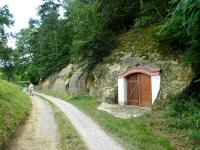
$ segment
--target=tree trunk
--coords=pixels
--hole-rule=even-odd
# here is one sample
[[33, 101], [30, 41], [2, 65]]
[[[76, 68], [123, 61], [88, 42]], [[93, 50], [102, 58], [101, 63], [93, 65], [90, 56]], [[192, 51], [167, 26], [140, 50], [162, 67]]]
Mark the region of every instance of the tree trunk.
[[140, 9], [143, 10], [143, 0], [140, 0]]

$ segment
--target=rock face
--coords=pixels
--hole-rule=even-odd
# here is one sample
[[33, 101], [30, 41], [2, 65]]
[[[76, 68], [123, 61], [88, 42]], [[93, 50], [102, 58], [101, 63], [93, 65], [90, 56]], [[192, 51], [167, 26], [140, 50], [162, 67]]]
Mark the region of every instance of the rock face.
[[192, 73], [191, 69], [189, 68], [182, 67], [178, 62], [172, 61], [153, 61], [153, 62], [136, 57], [128, 54], [123, 57], [122, 58], [120, 62], [110, 65], [111, 64], [106, 64], [96, 68], [96, 72], [100, 72], [101, 74], [94, 73], [97, 79], [94, 85], [95, 86], [92, 86], [90, 90], [90, 94], [101, 99], [102, 101], [111, 103], [117, 101], [117, 82], [118, 74], [126, 70], [130, 67], [137, 65], [135, 64], [141, 64], [139, 65], [144, 66], [151, 67], [156, 69], [160, 68], [161, 70], [161, 87], [158, 98], [157, 99], [163, 100], [167, 100], [167, 96], [171, 95], [175, 95], [179, 93], [185, 89], [189, 84], [191, 79]]
[[[51, 89], [55, 91], [63, 91], [71, 93], [88, 92], [97, 99], [109, 103], [113, 103], [117, 102], [117, 84], [118, 74], [136, 65], [145, 66], [157, 69], [161, 69], [161, 88], [157, 99], [163, 102], [167, 100], [167, 96], [171, 95], [175, 95], [181, 92], [188, 86], [191, 81], [192, 76], [192, 72], [191, 68], [187, 67], [183, 67], [181, 63], [175, 58], [165, 56], [161, 55], [155, 47], [153, 43], [149, 41], [147, 35], [143, 35], [141, 38], [141, 32], [135, 33], [131, 33], [124, 34], [122, 39], [119, 37], [119, 43], [117, 48], [113, 51], [111, 55], [105, 58], [101, 64], [97, 64], [93, 69], [89, 71], [86, 69], [88, 65], [79, 66], [74, 64], [70, 64], [60, 72], [55, 74], [51, 76], [41, 83], [41, 88], [47, 88]], [[141, 41], [137, 41], [138, 38]], [[132, 42], [129, 40], [132, 39]]]
[[94, 79], [89, 75], [87, 71], [85, 71], [87, 66], [86, 65], [84, 66], [78, 67], [78, 66], [73, 64], [69, 64], [66, 68], [62, 69], [60, 73], [56, 73], [48, 78], [43, 82], [41, 83], [40, 87], [43, 89], [52, 89], [53, 91], [64, 92], [74, 93], [81, 92], [89, 91], [89, 90], [94, 83]]
[[89, 73], [85, 70], [86, 66], [78, 67], [75, 65], [71, 64], [62, 70], [59, 74], [55, 74], [47, 79], [42, 85], [43, 88], [49, 88], [55, 91], [67, 92], [72, 93], [84, 92], [88, 91], [91, 95], [100, 100], [109, 103], [113, 103], [117, 102], [117, 84], [118, 74], [139, 63], [142, 66], [146, 66], [151, 67], [156, 69], [161, 68], [161, 87], [158, 99], [164, 100], [170, 95], [175, 95], [179, 93], [185, 89], [189, 85], [191, 78], [192, 72], [190, 68], [186, 68], [181, 66], [178, 62], [172, 61], [153, 61], [145, 60], [139, 57], [133, 56], [130, 54], [126, 54], [117, 62], [110, 64], [99, 64]]

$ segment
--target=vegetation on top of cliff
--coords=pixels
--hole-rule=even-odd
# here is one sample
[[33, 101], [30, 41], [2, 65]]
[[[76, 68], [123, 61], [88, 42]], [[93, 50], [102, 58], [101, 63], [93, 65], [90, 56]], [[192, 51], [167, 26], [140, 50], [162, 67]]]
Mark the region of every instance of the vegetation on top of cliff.
[[[40, 79], [44, 79], [53, 73], [59, 70], [71, 62], [80, 63], [88, 62], [92, 68], [97, 62], [101, 62], [105, 56], [109, 55], [114, 47], [116, 47], [116, 38], [120, 34], [132, 28], [136, 23], [138, 28], [147, 24], [144, 18], [149, 15], [152, 19], [148, 19], [148, 23], [152, 23], [160, 22], [167, 14], [168, 0], [163, 1], [161, 0], [152, 1], [140, 0], [136, 1], [128, 0], [120, 0], [106, 1], [102, 0], [88, 1], [90, 0], [83, 1], [79, 0], [71, 1], [64, 0], [64, 4], [57, 0], [44, 0], [43, 4], [39, 8], [39, 12], [38, 12], [40, 19], [31, 19], [29, 23], [29, 27], [24, 29], [17, 34], [17, 46], [16, 50], [19, 56], [16, 62], [18, 67], [16, 70], [16, 77], [21, 80], [30, 80], [33, 82], [38, 83]], [[60, 7], [64, 8], [65, 12], [64, 16], [60, 16], [59, 11]]]
[[200, 74], [200, 58], [199, 60], [200, 55], [199, 51], [200, 45], [200, 33], [199, 29], [200, 21], [200, 1], [198, 0], [189, 0], [191, 1], [182, 0], [176, 1], [178, 0], [174, 0], [172, 1], [173, 7], [172, 11], [173, 10], [166, 19], [164, 23], [160, 26], [160, 28], [157, 33], [157, 38], [159, 43], [166, 46], [170, 46], [172, 49], [168, 52], [175, 52], [178, 50], [182, 50], [183, 53], [184, 51], [184, 62], [187, 64], [191, 64], [193, 67], [194, 71], [196, 71], [196, 78], [199, 78]]
[[[92, 1], [88, 0], [83, 1], [79, 0], [70, 1], [66, 0], [62, 3], [58, 0], [44, 0], [38, 11], [39, 19], [30, 19], [29, 27], [22, 30], [17, 36], [17, 47], [15, 51], [16, 55], [10, 54], [14, 51], [6, 49], [9, 57], [3, 57], [5, 53], [0, 53], [1, 59], [6, 65], [1, 67], [5, 76], [11, 76], [15, 73], [15, 78], [22, 80], [30, 80], [36, 83], [41, 79], [44, 79], [53, 73], [61, 69], [71, 62], [79, 63], [88, 62], [93, 66], [111, 53], [115, 53], [117, 49], [123, 53], [130, 51], [148, 57], [149, 51], [170, 54], [166, 59], [173, 57], [174, 53], [183, 53], [185, 64], [191, 64], [197, 74], [196, 79], [198, 79], [199, 69], [199, 33], [198, 29], [199, 23], [199, 0], [193, 0], [189, 1], [181, 0], [140, 0], [136, 1], [128, 0], [115, 0], [111, 1], [97, 0]], [[0, 10], [7, 13], [1, 13], [2, 25], [10, 26], [13, 22], [12, 17], [9, 13], [8, 8], [5, 7]], [[126, 38], [120, 42], [117, 41], [119, 34], [127, 31], [132, 28], [140, 30], [139, 32], [131, 31], [124, 35], [133, 42], [126, 42]], [[148, 38], [150, 30], [154, 25], [150, 24], [157, 24], [158, 28], [152, 33], [154, 41]], [[66, 13], [61, 17], [59, 10], [62, 6]], [[2, 37], [6, 37], [4, 26], [1, 26], [2, 33]], [[6, 38], [3, 38], [4, 44], [1, 45], [6, 45]], [[147, 29], [145, 25], [151, 25]], [[159, 43], [160, 47], [154, 47]], [[124, 42], [125, 46], [121, 46]], [[3, 58], [10, 58], [8, 60]]]
[[157, 49], [153, 49], [153, 48], [155, 44], [151, 38], [150, 37], [151, 32], [154, 30], [156, 25], [150, 25], [150, 26], [137, 29], [131, 30], [128, 32], [120, 35], [116, 42], [117, 44], [116, 48], [114, 48], [112, 52], [109, 56], [105, 57], [104, 61], [106, 62], [107, 61], [111, 62], [119, 59], [125, 55], [126, 54], [132, 53], [133, 55], [140, 56], [149, 55], [147, 54], [151, 53], [155, 51], [156, 53]]
[[[166, 51], [170, 50], [170, 47], [165, 47], [161, 45], [159, 45], [153, 37], [159, 25], [157, 24], [153, 24], [137, 29], [133, 29], [125, 33], [121, 34], [117, 40], [116, 41], [116, 48], [114, 48], [111, 54], [105, 57], [103, 63], [115, 62], [116, 61], [124, 56], [124, 55], [129, 54], [140, 57], [144, 59], [149, 60], [151, 61], [160, 59], [161, 60], [180, 60], [181, 56], [182, 53], [179, 52], [169, 53]], [[149, 57], [155, 53], [154, 57]]]

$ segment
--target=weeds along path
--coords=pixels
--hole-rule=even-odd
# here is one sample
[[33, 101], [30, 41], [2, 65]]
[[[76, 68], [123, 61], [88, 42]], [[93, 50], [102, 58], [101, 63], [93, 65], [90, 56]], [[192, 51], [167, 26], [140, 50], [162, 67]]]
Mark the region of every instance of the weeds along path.
[[24, 126], [19, 130], [15, 138], [10, 142], [10, 147], [9, 145], [8, 150], [57, 150], [58, 138], [58, 136], [56, 124], [54, 117], [53, 111], [51, 107], [47, 102], [36, 96], [35, 96], [31, 98], [32, 100], [32, 109], [30, 113], [30, 115]]
[[49, 100], [59, 107], [63, 113], [67, 116], [75, 127], [79, 134], [82, 136], [83, 140], [86, 144], [89, 150], [123, 150], [123, 148], [115, 141], [108, 135], [91, 119], [75, 107], [69, 103], [60, 99], [50, 96], [48, 96], [44, 94], [36, 93], [39, 95]]

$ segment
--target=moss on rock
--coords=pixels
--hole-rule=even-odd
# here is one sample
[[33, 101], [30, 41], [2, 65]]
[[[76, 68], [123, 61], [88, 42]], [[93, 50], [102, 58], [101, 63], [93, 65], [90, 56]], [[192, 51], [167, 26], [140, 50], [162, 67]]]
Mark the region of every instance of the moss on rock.
[[[73, 85], [73, 89], [79, 89], [74, 91], [80, 92], [89, 91], [91, 95], [105, 102], [112, 103], [117, 101], [117, 84], [118, 74], [137, 64], [140, 64], [140, 66], [145, 66], [157, 69], [161, 69], [161, 87], [158, 98], [159, 102], [158, 105], [163, 106], [167, 101], [167, 97], [170, 95], [175, 95], [179, 93], [185, 89], [189, 84], [192, 78], [192, 71], [190, 67], [186, 67], [182, 65], [181, 60], [181, 54], [171, 54], [167, 47], [159, 47], [156, 42], [151, 39], [152, 35], [158, 25], [148, 25], [150, 26], [140, 29], [136, 30], [132, 30], [119, 36], [116, 47], [109, 56], [105, 57], [103, 61], [95, 66], [92, 70], [82, 69], [79, 67], [75, 68], [71, 74], [67, 79], [69, 80], [69, 85]], [[93, 76], [92, 86], [91, 83], [89, 88], [87, 87], [89, 80], [88, 81], [89, 76]], [[76, 74], [79, 74], [79, 76], [75, 78]], [[51, 77], [49, 82], [55, 77]], [[67, 75], [63, 74], [64, 78]], [[66, 90], [70, 91], [70, 88]], [[53, 87], [52, 85], [48, 87]], [[86, 88], [79, 90], [81, 88]]]

